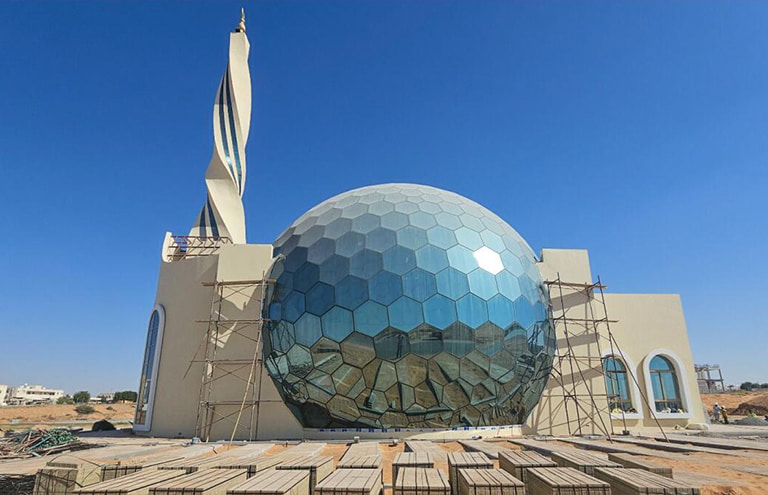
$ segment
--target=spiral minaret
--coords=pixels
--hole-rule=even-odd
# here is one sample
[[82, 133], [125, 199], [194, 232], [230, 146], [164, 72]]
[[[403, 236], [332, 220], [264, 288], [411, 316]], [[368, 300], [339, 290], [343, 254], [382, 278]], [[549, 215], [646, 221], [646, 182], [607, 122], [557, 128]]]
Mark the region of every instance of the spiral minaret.
[[213, 110], [213, 126], [214, 144], [213, 155], [205, 175], [207, 198], [189, 235], [216, 239], [227, 236], [235, 244], [244, 244], [246, 240], [244, 210], [242, 200], [246, 178], [246, 164], [245, 147], [249, 132], [251, 109], [251, 84], [248, 63], [250, 45], [246, 33], [244, 12], [241, 12], [241, 20], [238, 26], [230, 35], [228, 63], [219, 85]]

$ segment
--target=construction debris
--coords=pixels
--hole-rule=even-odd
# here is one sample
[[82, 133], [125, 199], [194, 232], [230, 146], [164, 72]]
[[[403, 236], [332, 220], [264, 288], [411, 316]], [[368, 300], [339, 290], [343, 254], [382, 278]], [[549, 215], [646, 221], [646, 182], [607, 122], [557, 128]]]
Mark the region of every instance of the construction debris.
[[94, 445], [81, 442], [69, 429], [36, 429], [18, 433], [8, 433], [5, 438], [0, 439], [0, 459], [36, 457], [73, 450], [78, 450], [93, 447]]

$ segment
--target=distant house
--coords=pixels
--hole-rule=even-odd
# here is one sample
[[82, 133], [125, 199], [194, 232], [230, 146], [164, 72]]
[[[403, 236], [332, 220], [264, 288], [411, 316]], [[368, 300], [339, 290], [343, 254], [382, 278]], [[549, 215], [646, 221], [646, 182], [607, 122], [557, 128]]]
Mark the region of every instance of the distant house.
[[27, 405], [49, 403], [55, 403], [59, 398], [64, 396], [64, 391], [59, 389], [51, 389], [38, 385], [32, 385], [24, 384], [20, 386], [8, 389], [6, 401], [6, 405]]
[[7, 385], [0, 384], [0, 406], [4, 406], [7, 405], [8, 396], [9, 388]]
[[93, 404], [100, 404], [109, 403], [113, 402], [114, 398], [114, 393], [101, 393], [96, 396], [90, 398], [89, 402]]

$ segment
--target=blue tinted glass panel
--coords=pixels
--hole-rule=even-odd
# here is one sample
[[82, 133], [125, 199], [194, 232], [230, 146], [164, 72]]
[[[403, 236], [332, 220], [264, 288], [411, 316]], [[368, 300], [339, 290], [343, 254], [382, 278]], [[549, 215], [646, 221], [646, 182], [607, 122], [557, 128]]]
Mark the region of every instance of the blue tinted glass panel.
[[391, 303], [402, 295], [402, 285], [400, 277], [388, 271], [382, 271], [373, 277], [369, 282], [369, 298], [377, 302], [386, 305]]
[[434, 275], [424, 270], [418, 268], [411, 271], [402, 277], [403, 285], [403, 293], [407, 296], [421, 303], [436, 293], [436, 283]]
[[417, 266], [435, 274], [448, 267], [448, 260], [446, 252], [442, 249], [432, 245], [427, 245], [416, 251]]
[[348, 336], [353, 331], [353, 320], [351, 312], [337, 306], [328, 311], [322, 318], [322, 330], [324, 335], [330, 339], [339, 342]]

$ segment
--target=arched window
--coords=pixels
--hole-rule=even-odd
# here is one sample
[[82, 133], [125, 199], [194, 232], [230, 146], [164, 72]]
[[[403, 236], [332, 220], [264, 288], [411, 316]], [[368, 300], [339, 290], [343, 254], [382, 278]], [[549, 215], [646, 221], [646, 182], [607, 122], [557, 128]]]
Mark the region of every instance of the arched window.
[[657, 354], [651, 361], [649, 368], [653, 395], [655, 406], [657, 412], [679, 413], [684, 412], [681, 397], [677, 373], [674, 366], [668, 358]]
[[606, 392], [608, 396], [609, 408], [613, 412], [637, 413], [632, 404], [629, 388], [629, 382], [627, 370], [623, 362], [614, 356], [610, 355], [603, 358], [603, 367], [605, 375], [606, 385]]
[[159, 350], [158, 346], [162, 335], [164, 323], [164, 312], [162, 306], [157, 306], [152, 312], [148, 326], [147, 338], [144, 357], [142, 368], [142, 373], [137, 400], [137, 405], [134, 423], [148, 429], [151, 410], [151, 405], [154, 393], [153, 385], [157, 375], [158, 355]]

